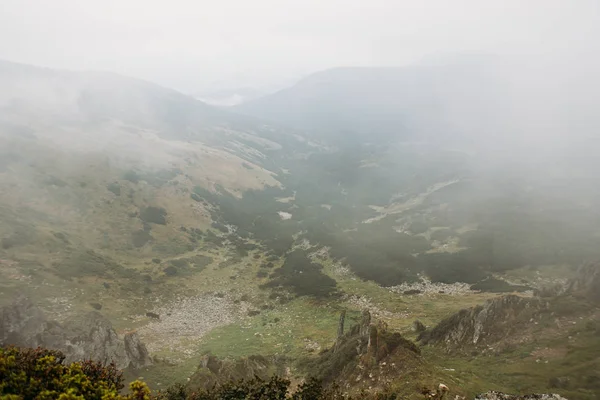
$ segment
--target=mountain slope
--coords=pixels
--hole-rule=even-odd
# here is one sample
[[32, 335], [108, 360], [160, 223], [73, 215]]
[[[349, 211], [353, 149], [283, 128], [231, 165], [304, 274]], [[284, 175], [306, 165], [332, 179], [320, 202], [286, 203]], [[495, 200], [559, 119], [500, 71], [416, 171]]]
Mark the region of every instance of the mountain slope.
[[374, 142], [400, 138], [418, 140], [430, 138], [440, 139], [460, 133], [454, 124], [464, 119], [468, 114], [474, 126], [492, 113], [507, 105], [490, 99], [504, 94], [498, 69], [487, 58], [464, 60], [455, 64], [423, 65], [404, 67], [370, 68], [339, 68], [316, 73], [300, 81], [294, 86], [271, 95], [236, 106], [236, 111], [278, 122], [348, 139], [353, 137]]
[[[0, 165], [0, 261], [4, 267], [0, 271], [6, 295], [0, 301], [10, 303], [10, 294], [34, 282], [44, 287], [35, 294], [39, 299], [61, 295], [61, 286], [78, 286], [63, 280], [77, 280], [85, 288], [91, 280], [104, 279], [134, 286], [143, 271], [163, 280], [172, 258], [196, 257], [203, 254], [205, 234], [213, 221], [211, 214], [213, 206], [199, 199], [194, 190], [222, 191], [238, 198], [247, 190], [280, 186], [273, 160], [310, 149], [302, 139], [252, 119], [223, 111], [171, 90], [146, 82], [111, 74], [51, 70], [2, 61], [0, 65]], [[222, 241], [212, 232], [206, 240], [206, 247]], [[144, 288], [139, 285], [132, 292], [142, 295]], [[88, 299], [94, 296], [96, 289], [88, 293]]]
[[[423, 272], [436, 281], [480, 281], [490, 270], [498, 272], [518, 266], [568, 263], [574, 266], [585, 260], [600, 256], [592, 242], [598, 237], [596, 204], [600, 202], [596, 189], [599, 145], [597, 132], [594, 128], [597, 118], [586, 114], [589, 104], [579, 108], [592, 90], [580, 90], [573, 84], [585, 78], [569, 79], [562, 75], [539, 75], [542, 64], [529, 60], [509, 60], [499, 57], [476, 56], [447, 59], [403, 68], [339, 68], [313, 74], [292, 87], [233, 108], [238, 111], [308, 130], [315, 136], [325, 138], [336, 151], [320, 160], [318, 155], [311, 156], [312, 173], [299, 174], [313, 177], [313, 182], [303, 182], [328, 193], [318, 199], [322, 204], [348, 207], [343, 218], [305, 229], [312, 243], [327, 244], [335, 257], [344, 258], [360, 277], [393, 284], [414, 278], [414, 272]], [[335, 222], [345, 234], [331, 227]]]
[[[544, 281], [567, 277], [582, 259], [600, 257], [597, 245], [600, 197], [594, 146], [583, 140], [557, 156], [537, 140], [532, 148], [512, 140], [507, 125], [494, 125], [506, 113], [501, 103], [470, 108], [475, 94], [503, 86], [496, 80], [484, 87], [475, 67], [429, 65], [421, 69], [337, 70], [308, 79], [306, 99], [295, 100], [298, 87], [282, 93], [295, 99], [293, 108], [282, 97], [267, 107], [292, 113], [300, 127], [314, 128], [309, 139], [294, 130], [215, 108], [172, 91], [145, 82], [109, 74], [54, 71], [3, 62], [0, 131], [0, 303], [10, 303], [19, 291], [26, 292], [51, 320], [64, 323], [95, 308], [105, 315], [119, 335], [136, 329], [157, 364], [142, 373], [155, 385], [186, 379], [196, 368], [201, 355], [210, 352], [220, 359], [260, 356], [285, 357], [293, 371], [298, 361], [334, 344], [339, 311], [347, 308], [349, 321], [367, 308], [391, 327], [383, 339], [391, 348], [402, 342], [397, 334], [408, 335], [414, 317], [433, 325], [459, 310], [495, 297], [495, 293], [539, 289]], [[387, 361], [408, 359], [407, 369], [420, 373], [421, 358], [402, 349]], [[370, 385], [356, 362], [347, 369], [346, 379], [361, 377], [361, 388]], [[527, 379], [503, 377], [501, 383], [508, 390], [519, 386]], [[328, 125], [304, 113], [307, 106], [311, 113], [329, 112]], [[426, 374], [433, 382], [437, 376], [453, 376], [437, 367]], [[545, 388], [548, 371], [538, 377], [533, 389]], [[381, 381], [393, 380], [397, 371], [390, 364]], [[224, 370], [246, 364], [229, 360], [222, 365]], [[487, 376], [481, 391], [495, 380]], [[503, 143], [493, 133], [507, 134]], [[479, 134], [487, 140], [466, 140]], [[463, 361], [443, 358], [438, 363]], [[296, 123], [286, 117], [280, 123]]]

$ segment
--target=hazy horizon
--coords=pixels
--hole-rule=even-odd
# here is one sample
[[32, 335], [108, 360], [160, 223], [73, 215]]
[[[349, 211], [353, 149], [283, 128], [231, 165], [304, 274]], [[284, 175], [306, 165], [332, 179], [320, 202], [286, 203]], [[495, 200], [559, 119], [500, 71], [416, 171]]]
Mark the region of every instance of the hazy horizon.
[[432, 55], [460, 53], [488, 53], [514, 57], [570, 58], [574, 55], [588, 55], [595, 46], [591, 42], [597, 32], [598, 3], [594, 1], [565, 2], [560, 0], [523, 2], [507, 1], [495, 4], [464, 0], [450, 4], [442, 1], [413, 2], [380, 0], [368, 2], [330, 0], [326, 1], [280, 2], [262, 0], [249, 3], [236, 1], [190, 3], [180, 0], [170, 2], [112, 1], [79, 2], [71, 0], [48, 2], [36, 0], [4, 0], [0, 17], [0, 59], [48, 67], [76, 70], [104, 70], [144, 79], [191, 94], [228, 90], [247, 87], [271, 92], [315, 71], [344, 66], [401, 66], [415, 63]]

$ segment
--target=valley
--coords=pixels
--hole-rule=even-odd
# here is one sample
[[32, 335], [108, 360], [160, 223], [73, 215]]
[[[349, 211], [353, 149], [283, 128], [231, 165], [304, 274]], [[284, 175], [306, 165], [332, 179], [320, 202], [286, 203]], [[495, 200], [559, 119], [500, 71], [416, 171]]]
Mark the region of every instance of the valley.
[[[374, 83], [373, 70], [334, 70], [319, 74], [283, 92], [229, 109], [216, 108], [171, 90], [119, 75], [55, 71], [0, 61], [0, 82], [6, 89], [0, 99], [0, 305], [8, 316], [15, 299], [24, 294], [57, 325], [94, 311], [108, 319], [119, 338], [134, 331], [148, 350], [153, 365], [126, 368], [127, 379], [142, 378], [154, 390], [178, 383], [200, 387], [231, 378], [253, 378], [252, 372], [277, 373], [297, 384], [314, 375], [351, 392], [392, 388], [407, 398], [423, 398], [423, 387], [433, 389], [442, 381], [454, 395], [471, 397], [487, 390], [521, 393], [554, 391], [572, 400], [598, 398], [599, 367], [598, 300], [584, 293], [598, 291], [597, 265], [584, 262], [600, 259], [596, 158], [583, 156], [575, 166], [567, 151], [560, 168], [531, 163], [536, 154], [514, 157], [525, 149], [500, 142], [492, 150], [472, 137], [450, 135], [452, 128], [443, 117], [451, 107], [442, 96], [430, 110], [423, 103], [432, 79], [450, 72], [434, 68], [384, 71]], [[423, 341], [415, 320], [427, 331], [446, 334], [444, 320], [509, 296], [540, 307], [530, 316], [510, 308], [489, 324], [498, 334], [484, 344], [463, 342], [451, 349], [446, 341]], [[370, 80], [383, 97], [358, 114], [361, 96], [342, 103], [337, 96], [356, 94]], [[395, 89], [412, 94], [422, 83], [424, 94], [388, 105]], [[336, 115], [323, 127], [314, 114], [325, 109]], [[381, 338], [382, 349], [372, 350], [370, 328]], [[3, 345], [12, 332], [9, 325], [1, 327]], [[342, 312], [348, 330], [337, 331]], [[592, 265], [590, 269], [582, 279], [579, 265]], [[339, 88], [324, 96], [322, 87]], [[348, 80], [359, 86], [338, 86]], [[274, 113], [279, 106], [290, 113]], [[367, 310], [370, 322], [362, 324]]]

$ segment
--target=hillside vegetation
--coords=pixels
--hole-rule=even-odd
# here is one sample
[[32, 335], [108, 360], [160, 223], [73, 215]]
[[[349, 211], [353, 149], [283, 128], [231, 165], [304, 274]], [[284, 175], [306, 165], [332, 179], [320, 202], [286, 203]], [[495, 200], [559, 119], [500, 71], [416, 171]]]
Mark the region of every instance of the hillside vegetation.
[[[0, 61], [0, 309], [0, 345], [11, 345], [24, 329], [33, 338], [73, 339], [78, 334], [96, 337], [83, 326], [73, 335], [68, 328], [83, 315], [94, 315], [119, 346], [132, 336], [146, 347], [150, 358], [123, 371], [127, 382], [142, 377], [153, 392], [178, 383], [170, 392], [174, 399], [185, 391], [204, 390], [208, 399], [235, 392], [242, 396], [271, 389], [288, 398], [303, 381], [308, 394], [321, 388], [307, 378], [315, 376], [326, 384], [322, 396], [359, 396], [362, 390], [392, 391], [406, 399], [427, 396], [443, 381], [457, 396], [471, 396], [494, 388], [509, 392], [544, 392], [553, 389], [573, 400], [597, 398], [596, 366], [598, 307], [596, 299], [598, 263], [583, 264], [587, 279], [576, 268], [586, 260], [600, 259], [596, 143], [587, 132], [577, 132], [558, 158], [539, 131], [522, 142], [502, 133], [510, 129], [498, 123], [507, 113], [501, 80], [484, 89], [480, 83], [501, 72], [484, 59], [468, 64], [379, 69], [341, 69], [321, 72], [282, 92], [226, 111], [153, 84], [112, 74], [56, 71]], [[359, 325], [366, 309], [374, 319], [363, 331], [339, 332], [340, 313], [349, 327]], [[13, 301], [24, 294], [33, 305], [24, 311]], [[251, 379], [250, 370], [263, 379], [238, 386], [230, 380]], [[474, 334], [480, 320], [488, 321], [491, 332]], [[479, 115], [469, 127], [458, 123], [473, 113]], [[68, 375], [72, 366], [51, 364]], [[490, 97], [475, 106], [478, 94]], [[473, 327], [457, 333], [455, 326]], [[223, 386], [210, 393], [212, 383]]]

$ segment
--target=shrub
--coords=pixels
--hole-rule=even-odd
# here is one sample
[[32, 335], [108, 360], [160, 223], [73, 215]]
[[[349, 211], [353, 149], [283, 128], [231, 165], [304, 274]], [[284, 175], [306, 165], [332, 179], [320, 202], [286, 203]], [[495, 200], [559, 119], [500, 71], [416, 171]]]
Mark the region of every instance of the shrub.
[[123, 174], [123, 179], [124, 179], [133, 183], [138, 183], [141, 179], [141, 177], [136, 171], [130, 170]]
[[121, 194], [121, 188], [119, 184], [120, 183], [114, 182], [107, 185], [107, 189], [111, 192], [117, 196], [120, 196]]
[[265, 278], [269, 275], [268, 274], [266, 271], [262, 270], [260, 271], [258, 271], [256, 275], [258, 279], [259, 278]]
[[147, 231], [141, 230], [139, 230], [132, 233], [132, 243], [136, 248], [140, 248], [144, 246], [154, 238]]
[[284, 264], [271, 275], [274, 279], [265, 286], [270, 287], [284, 286], [290, 289], [299, 296], [307, 295], [317, 297], [327, 297], [336, 293], [336, 281], [322, 272], [322, 266], [311, 261], [304, 250], [296, 250], [287, 256]]
[[155, 224], [166, 225], [166, 220], [167, 212], [164, 208], [160, 207], [155, 207], [151, 206], [147, 207], [140, 211], [139, 218], [143, 221], [147, 223], [153, 223]]
[[125, 396], [118, 394], [124, 385], [122, 375], [114, 364], [106, 365], [91, 361], [76, 362], [68, 365], [63, 364], [65, 357], [61, 352], [39, 348], [35, 349], [10, 348], [0, 348], [0, 398], [17, 399], [94, 399], [128, 400], [148, 398], [149, 391], [144, 383], [138, 381], [131, 383], [132, 394]]
[[214, 260], [212, 257], [201, 255], [197, 255], [188, 259], [191, 264], [198, 270], [202, 270], [207, 266], [211, 264]]
[[127, 268], [115, 262], [111, 259], [95, 252], [91, 249], [86, 251], [77, 251], [67, 255], [64, 259], [59, 262], [53, 264], [54, 272], [59, 276], [65, 279], [71, 279], [75, 277], [94, 276], [98, 276], [110, 279], [115, 278], [125, 278], [130, 279], [138, 277], [138, 271], [132, 268]]
[[488, 278], [471, 286], [471, 290], [475, 290], [480, 291], [493, 293], [512, 292], [522, 292], [532, 289], [528, 286], [516, 285], [512, 285], [503, 280], [498, 279], [494, 278]]
[[229, 231], [227, 227], [223, 224], [218, 222], [214, 222], [210, 225], [214, 228], [224, 233], [228, 233]]
[[175, 259], [170, 261], [170, 263], [174, 266], [178, 268], [186, 268], [190, 265], [189, 264], [187, 259]]
[[[117, 369], [114, 364], [107, 365], [89, 360], [70, 364], [63, 364], [65, 357], [61, 352], [41, 349], [0, 348], [0, 398], [7, 399], [118, 400], [300, 400], [351, 400], [352, 398], [342, 393], [336, 385], [326, 389], [318, 379], [310, 378], [292, 393], [289, 381], [276, 375], [265, 381], [257, 377], [251, 380], [227, 381], [211, 388], [193, 392], [183, 385], [177, 384], [157, 393], [152, 393], [144, 382], [134, 381], [129, 386], [130, 394], [120, 394], [124, 386], [122, 372]], [[381, 397], [379, 393], [368, 394], [363, 392], [357, 399], [391, 399], [396, 397]]]

